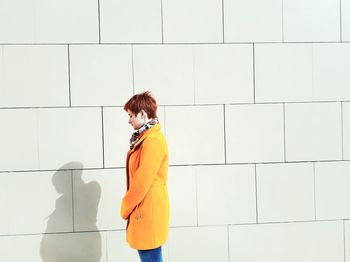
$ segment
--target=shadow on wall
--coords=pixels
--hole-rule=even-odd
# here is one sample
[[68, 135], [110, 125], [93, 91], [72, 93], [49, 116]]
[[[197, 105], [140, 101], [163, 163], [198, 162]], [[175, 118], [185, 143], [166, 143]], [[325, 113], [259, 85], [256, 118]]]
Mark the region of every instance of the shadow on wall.
[[[101, 258], [101, 236], [96, 224], [96, 219], [99, 201], [100, 201], [101, 189], [100, 185], [95, 181], [85, 183], [82, 179], [82, 173], [83, 165], [79, 162], [69, 162], [61, 167], [52, 177], [52, 182], [58, 194], [62, 194], [56, 201], [55, 209], [48, 217], [46, 230], [41, 241], [40, 252], [43, 262], [55, 262], [70, 261], [99, 262]], [[74, 231], [80, 231], [78, 232], [52, 234], [52, 232], [61, 232], [66, 230], [61, 229], [63, 221], [67, 221], [67, 217], [73, 221], [74, 225]], [[78, 191], [72, 196], [72, 188], [67, 186], [63, 181], [63, 176], [67, 171], [71, 173], [67, 176], [74, 184], [74, 189]], [[74, 206], [74, 216], [71, 208], [72, 198]], [[80, 232], [82, 231], [90, 231], [88, 232]]]

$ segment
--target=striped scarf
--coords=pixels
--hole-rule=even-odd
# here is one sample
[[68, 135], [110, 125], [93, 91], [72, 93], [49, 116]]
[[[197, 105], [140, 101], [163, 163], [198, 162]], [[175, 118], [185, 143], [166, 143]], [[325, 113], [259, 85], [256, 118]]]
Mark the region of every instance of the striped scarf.
[[150, 120], [142, 126], [142, 127], [132, 134], [132, 136], [130, 140], [130, 149], [133, 149], [134, 146], [139, 140], [146, 131], [154, 126], [154, 125], [159, 123], [158, 117]]

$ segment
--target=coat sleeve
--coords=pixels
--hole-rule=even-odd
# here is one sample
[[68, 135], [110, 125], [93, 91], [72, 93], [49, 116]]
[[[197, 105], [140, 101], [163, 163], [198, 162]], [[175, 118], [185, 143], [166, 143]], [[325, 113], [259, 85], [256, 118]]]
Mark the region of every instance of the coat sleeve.
[[165, 149], [162, 141], [157, 138], [153, 137], [147, 137], [143, 142], [141, 150], [139, 166], [133, 175], [133, 179], [128, 190], [123, 197], [120, 211], [120, 215], [125, 219], [127, 219], [135, 207], [142, 201], [149, 189], [152, 183], [155, 178], [165, 154]]

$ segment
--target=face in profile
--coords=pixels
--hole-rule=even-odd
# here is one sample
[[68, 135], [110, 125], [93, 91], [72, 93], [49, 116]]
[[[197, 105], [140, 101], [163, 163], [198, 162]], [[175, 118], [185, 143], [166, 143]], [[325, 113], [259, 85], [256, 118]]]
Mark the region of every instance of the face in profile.
[[129, 116], [129, 120], [128, 123], [132, 125], [133, 129], [136, 130], [140, 128], [144, 125], [145, 121], [145, 120], [142, 119], [142, 112], [140, 112], [136, 115], [132, 112], [129, 110], [127, 110]]

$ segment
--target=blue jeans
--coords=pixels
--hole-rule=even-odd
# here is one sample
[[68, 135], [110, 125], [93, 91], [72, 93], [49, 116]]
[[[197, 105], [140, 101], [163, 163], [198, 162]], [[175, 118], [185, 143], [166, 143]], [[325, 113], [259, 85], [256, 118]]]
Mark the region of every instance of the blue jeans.
[[159, 247], [154, 249], [144, 250], [138, 250], [139, 255], [141, 260], [141, 262], [163, 262], [162, 257], [162, 251], [161, 246]]

